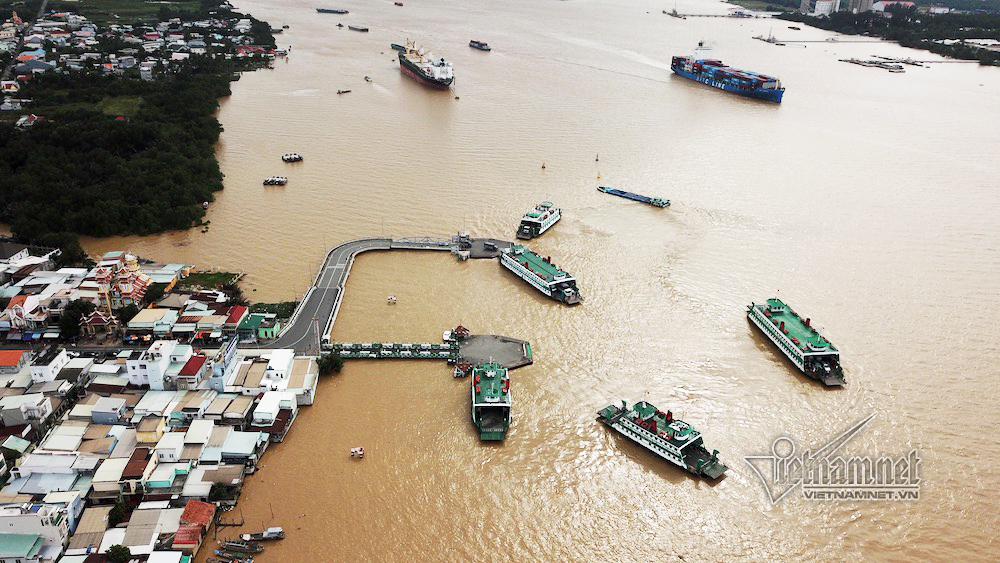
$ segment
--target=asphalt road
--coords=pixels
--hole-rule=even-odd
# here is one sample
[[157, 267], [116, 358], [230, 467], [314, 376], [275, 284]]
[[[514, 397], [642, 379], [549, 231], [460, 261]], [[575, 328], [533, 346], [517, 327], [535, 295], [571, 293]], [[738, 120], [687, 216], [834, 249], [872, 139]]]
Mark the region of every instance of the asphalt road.
[[320, 333], [324, 330], [344, 289], [351, 263], [356, 255], [364, 251], [390, 249], [392, 239], [363, 239], [340, 244], [329, 252], [316, 281], [313, 289], [304, 303], [300, 306], [292, 323], [280, 337], [266, 344], [266, 348], [293, 348], [300, 354], [320, 355]]

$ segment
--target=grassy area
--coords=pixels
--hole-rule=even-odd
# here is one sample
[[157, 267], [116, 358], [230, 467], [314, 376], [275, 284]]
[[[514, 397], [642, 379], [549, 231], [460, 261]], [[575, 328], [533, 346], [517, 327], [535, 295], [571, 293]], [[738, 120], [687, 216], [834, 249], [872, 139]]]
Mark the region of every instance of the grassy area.
[[173, 12], [183, 11], [194, 12], [200, 8], [200, 1], [159, 2], [151, 3], [135, 0], [82, 0], [78, 2], [50, 2], [47, 8], [51, 10], [64, 10], [84, 14], [92, 21], [100, 25], [115, 23], [129, 24], [139, 21], [158, 21], [161, 7]]
[[290, 301], [285, 302], [273, 303], [259, 303], [251, 305], [251, 312], [270, 313], [276, 314], [278, 318], [285, 319], [290, 318], [298, 302]]
[[143, 99], [139, 96], [107, 96], [98, 103], [97, 107], [104, 115], [115, 116], [124, 116], [131, 117], [138, 113], [139, 107]]
[[228, 272], [194, 272], [183, 280], [178, 283], [177, 287], [182, 288], [192, 288], [196, 287], [218, 289], [231, 283], [239, 274]]

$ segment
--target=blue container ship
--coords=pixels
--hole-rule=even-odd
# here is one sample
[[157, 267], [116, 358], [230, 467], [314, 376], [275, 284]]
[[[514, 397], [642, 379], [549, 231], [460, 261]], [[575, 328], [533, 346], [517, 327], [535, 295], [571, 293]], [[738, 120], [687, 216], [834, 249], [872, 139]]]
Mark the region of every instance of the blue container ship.
[[776, 78], [749, 71], [739, 70], [726, 66], [719, 60], [708, 58], [698, 58], [698, 50], [705, 51], [701, 44], [693, 57], [681, 56], [672, 57], [671, 68], [673, 72], [683, 77], [729, 92], [744, 96], [773, 102], [780, 103], [785, 90], [780, 81]]

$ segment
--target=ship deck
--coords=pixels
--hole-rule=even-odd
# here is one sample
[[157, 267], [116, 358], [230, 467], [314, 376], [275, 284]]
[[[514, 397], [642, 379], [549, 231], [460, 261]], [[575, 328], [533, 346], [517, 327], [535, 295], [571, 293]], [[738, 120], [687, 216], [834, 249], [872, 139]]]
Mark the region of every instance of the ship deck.
[[[754, 305], [760, 310], [771, 310], [770, 318], [776, 321], [775, 326], [779, 326], [783, 322], [789, 338], [795, 338], [800, 344], [800, 350], [803, 344], [827, 348], [826, 353], [837, 353], [837, 349], [817, 332], [814, 327], [806, 326], [806, 320], [801, 317], [779, 299], [773, 298], [767, 300], [766, 305], [762, 304]], [[806, 353], [812, 351], [807, 349]]]
[[[478, 388], [478, 392], [475, 393], [475, 403], [500, 407], [505, 406], [510, 407], [510, 393], [503, 393], [503, 379], [507, 374], [507, 370], [498, 364], [481, 364], [474, 367], [472, 374], [474, 388]], [[491, 371], [496, 373], [493, 377], [487, 377], [487, 373]]]
[[[547, 282], [552, 282], [562, 278], [571, 278], [571, 275], [524, 247], [520, 247], [525, 250], [519, 254], [511, 253], [511, 257], [523, 264], [527, 261], [527, 267], [538, 274]], [[514, 245], [511, 249], [517, 249], [519, 245]]]

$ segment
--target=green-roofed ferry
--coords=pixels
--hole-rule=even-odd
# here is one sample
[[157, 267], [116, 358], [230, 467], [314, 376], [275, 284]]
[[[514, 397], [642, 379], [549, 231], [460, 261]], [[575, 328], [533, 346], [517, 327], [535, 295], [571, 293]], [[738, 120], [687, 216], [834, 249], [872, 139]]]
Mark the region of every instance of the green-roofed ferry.
[[504, 441], [511, 422], [511, 410], [512, 406], [508, 370], [497, 362], [491, 361], [486, 363], [477, 364], [472, 370], [471, 397], [472, 420], [480, 432], [480, 440], [485, 441]]
[[646, 401], [635, 403], [631, 410], [623, 400], [621, 407], [610, 405], [598, 411], [597, 420], [608, 426], [662, 458], [696, 475], [714, 479], [721, 477], [729, 467], [718, 461], [718, 450], [709, 451], [705, 447], [700, 433], [685, 422], [674, 418], [671, 411], [663, 412]]
[[773, 297], [762, 304], [751, 303], [748, 307], [748, 317], [784, 354], [801, 371], [807, 376], [829, 386], [842, 386], [846, 383], [842, 367], [840, 363], [839, 351], [814, 328], [810, 318], [804, 319], [779, 299]]
[[508, 248], [501, 249], [499, 256], [500, 264], [520, 277], [544, 294], [557, 301], [570, 305], [578, 304], [583, 300], [577, 288], [575, 278], [552, 263], [550, 257], [544, 258], [521, 245], [513, 245]]

